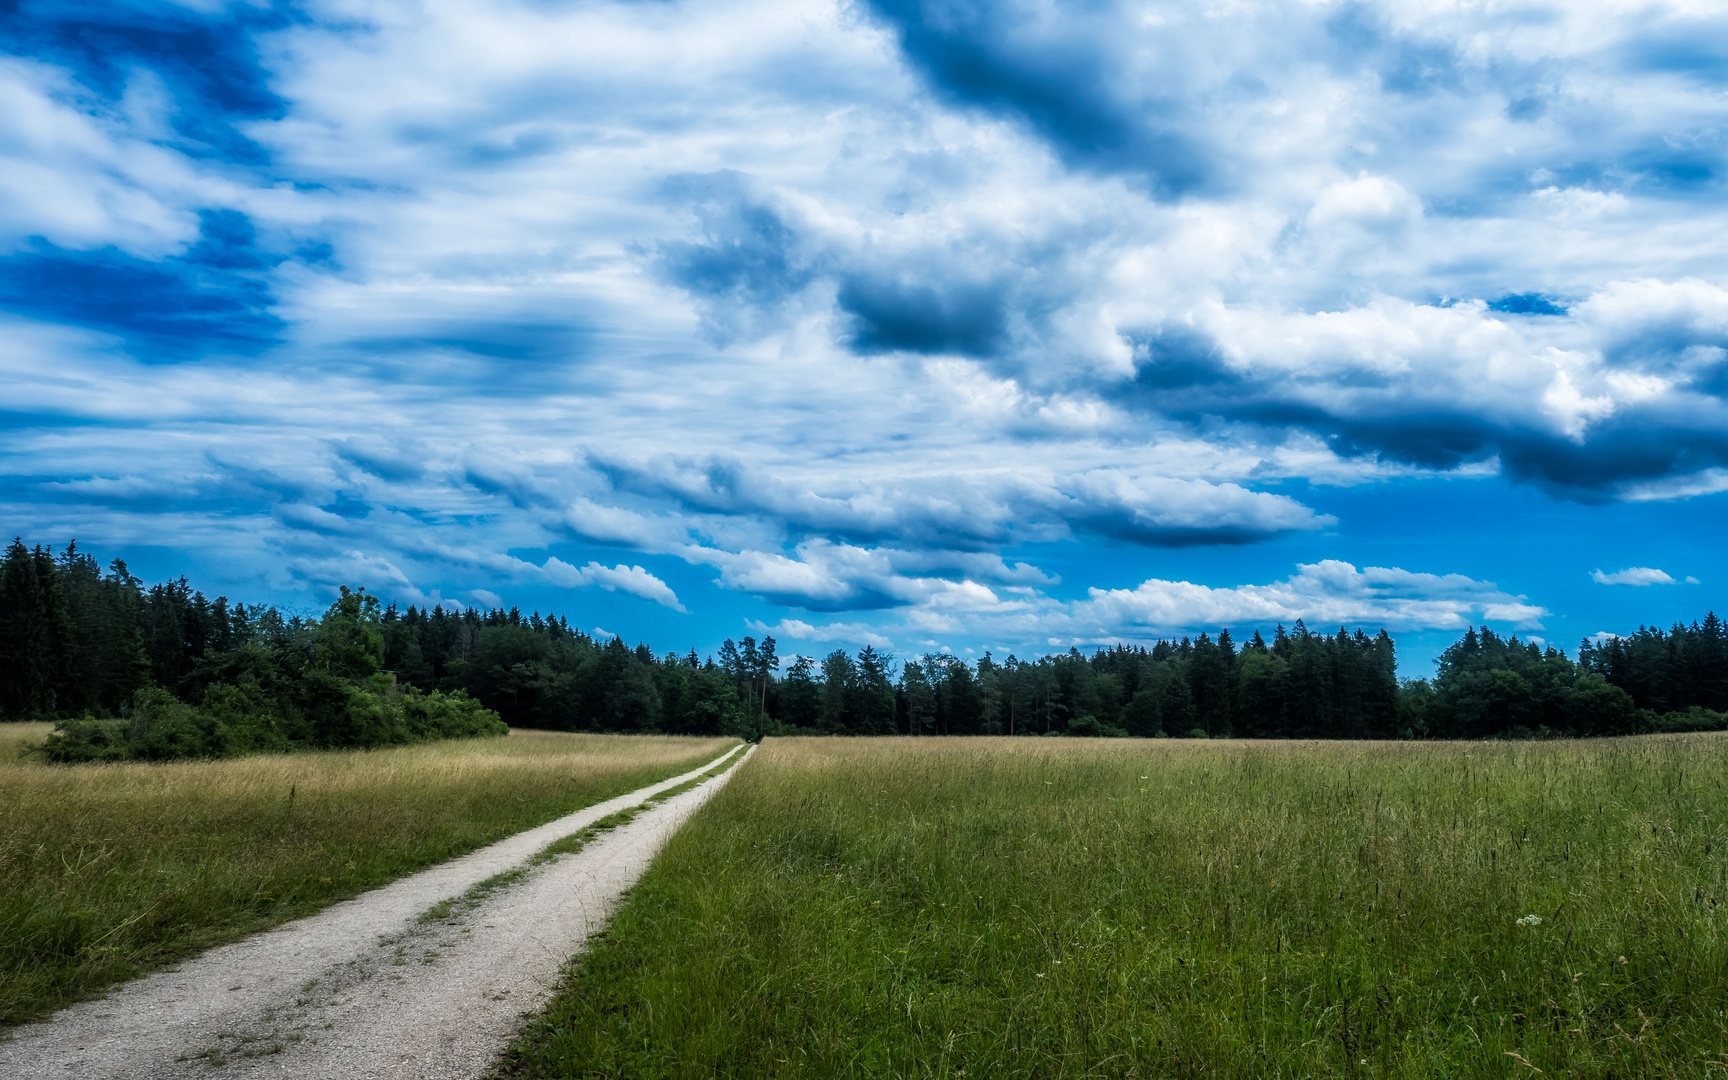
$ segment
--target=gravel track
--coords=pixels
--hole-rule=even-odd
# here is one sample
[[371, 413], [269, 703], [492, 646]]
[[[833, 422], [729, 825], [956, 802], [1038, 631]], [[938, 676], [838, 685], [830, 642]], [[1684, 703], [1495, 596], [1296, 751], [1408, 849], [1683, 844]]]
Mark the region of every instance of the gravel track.
[[[641, 812], [630, 821], [593, 839], [577, 853], [529, 864], [547, 845], [696, 777], [738, 752], [736, 748], [702, 768], [585, 809], [298, 920], [125, 985], [108, 998], [72, 1006], [43, 1022], [24, 1026], [0, 1046], [0, 1077], [157, 1078], [221, 1078], [263, 1075], [343, 1080], [378, 1077], [470, 1080], [486, 1073], [524, 1018], [548, 997], [564, 965], [603, 924], [670, 835], [754, 752], [753, 746], [725, 772]], [[479, 896], [462, 894], [498, 875], [520, 870], [509, 882]], [[455, 901], [441, 918], [424, 921], [421, 916], [447, 899]]]

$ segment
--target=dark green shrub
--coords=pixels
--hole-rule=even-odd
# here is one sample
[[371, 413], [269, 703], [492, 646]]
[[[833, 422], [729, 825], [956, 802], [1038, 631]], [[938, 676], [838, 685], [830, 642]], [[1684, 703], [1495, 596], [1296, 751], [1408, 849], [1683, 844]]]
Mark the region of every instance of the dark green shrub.
[[123, 760], [129, 756], [125, 738], [126, 720], [107, 720], [85, 717], [86, 718], [61, 721], [39, 749], [49, 760], [66, 763], [76, 763]]
[[163, 760], [222, 757], [299, 749], [365, 749], [453, 738], [472, 738], [507, 734], [507, 724], [463, 691], [427, 693], [413, 687], [398, 689], [382, 674], [357, 682], [315, 670], [289, 686], [288, 700], [269, 696], [257, 682], [208, 684], [199, 707], [187, 704], [160, 686], [137, 690], [128, 718], [63, 720], [39, 749], [51, 761], [70, 763], [111, 760]]
[[414, 741], [504, 735], [508, 730], [507, 725], [494, 713], [459, 689], [447, 695], [437, 690], [427, 694], [411, 687], [399, 695], [399, 707]]
[[1125, 729], [1103, 723], [1090, 713], [1068, 723], [1067, 735], [1082, 737], [1127, 737], [1129, 732]]
[[1649, 724], [1650, 731], [1660, 733], [1684, 733], [1728, 730], [1728, 714], [1693, 705], [1690, 709], [1682, 711], [1672, 711], [1664, 715], [1652, 718]]

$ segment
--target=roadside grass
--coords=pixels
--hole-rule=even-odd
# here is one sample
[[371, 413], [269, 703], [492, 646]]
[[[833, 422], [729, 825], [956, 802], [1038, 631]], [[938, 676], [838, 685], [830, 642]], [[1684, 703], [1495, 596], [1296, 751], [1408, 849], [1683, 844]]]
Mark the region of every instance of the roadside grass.
[[0, 1015], [0, 1025], [22, 1022], [102, 990], [111, 984], [287, 920], [579, 809], [693, 768], [716, 756], [736, 740], [513, 731], [505, 738], [440, 742], [385, 750], [267, 755], [219, 761], [55, 766], [17, 756], [17, 747], [45, 736], [47, 725], [0, 725]]
[[1710, 1076], [1728, 1064], [1728, 738], [1705, 735], [1498, 744], [1158, 742], [1116, 740], [774, 739], [674, 837], [595, 948], [576, 961], [552, 1004], [505, 1056], [503, 1074], [515, 1077], [924, 1077]]

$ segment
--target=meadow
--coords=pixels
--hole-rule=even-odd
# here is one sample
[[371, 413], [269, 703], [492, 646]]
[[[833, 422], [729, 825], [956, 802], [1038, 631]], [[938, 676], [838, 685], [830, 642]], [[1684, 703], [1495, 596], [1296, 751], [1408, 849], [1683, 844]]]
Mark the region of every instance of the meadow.
[[1728, 738], [1701, 735], [1518, 743], [1313, 743], [1019, 739], [774, 739], [673, 839], [594, 949], [575, 963], [552, 1005], [509, 1052], [504, 1074], [516, 1077], [1186, 1077], [1707, 1076], [1728, 1069], [1728, 892]]
[[0, 724], [0, 976], [0, 1024], [18, 1023], [185, 956], [296, 917], [567, 813], [694, 768], [720, 754], [733, 739], [601, 735], [514, 731], [502, 738], [460, 740], [370, 751], [316, 752], [162, 764], [48, 765], [18, 752], [47, 735], [49, 724]]

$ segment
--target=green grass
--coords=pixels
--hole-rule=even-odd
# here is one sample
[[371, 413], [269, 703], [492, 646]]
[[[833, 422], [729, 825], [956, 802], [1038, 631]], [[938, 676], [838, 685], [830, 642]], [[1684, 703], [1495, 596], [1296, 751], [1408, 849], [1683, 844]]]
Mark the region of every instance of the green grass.
[[0, 1024], [18, 1023], [185, 956], [298, 916], [567, 813], [693, 768], [721, 753], [733, 740], [514, 732], [506, 738], [454, 741], [367, 752], [309, 753], [183, 763], [54, 766], [18, 756], [18, 747], [45, 736], [47, 725], [0, 725]]
[[1139, 1076], [1274, 1077], [1367, 1076], [1699, 1076], [1723, 1074], [1728, 1058], [1728, 893], [1728, 738], [1680, 736], [1518, 744], [1305, 744], [1100, 740], [772, 740], [671, 842], [594, 950], [577, 962], [552, 1005], [513, 1049], [504, 1070], [518, 1077]]

